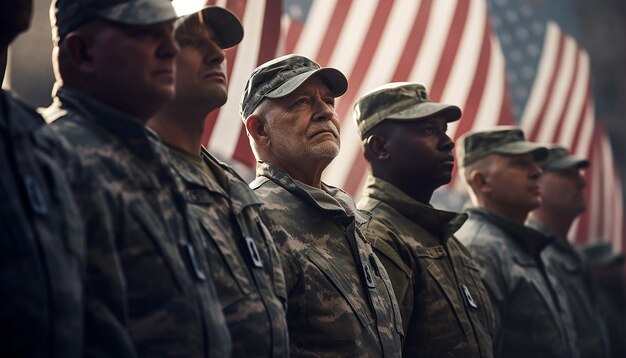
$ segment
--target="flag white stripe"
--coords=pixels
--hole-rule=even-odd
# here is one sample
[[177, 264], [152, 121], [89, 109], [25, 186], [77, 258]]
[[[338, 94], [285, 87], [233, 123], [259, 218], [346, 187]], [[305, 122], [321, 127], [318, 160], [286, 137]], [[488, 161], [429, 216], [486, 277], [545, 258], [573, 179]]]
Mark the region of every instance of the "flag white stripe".
[[[480, 57], [481, 44], [476, 40], [484, 38], [484, 31], [487, 12], [486, 5], [483, 1], [470, 1], [468, 17], [454, 63], [443, 93], [441, 101], [445, 103], [456, 104], [463, 111], [471, 90], [479, 61]], [[449, 123], [448, 130], [448, 135], [453, 139], [460, 121]]]
[[591, 98], [587, 99], [588, 103], [585, 110], [586, 112], [583, 120], [582, 127], [580, 133], [580, 137], [576, 148], [570, 148], [576, 155], [587, 157], [590, 150], [590, 146], [592, 145], [594, 130], [595, 123], [594, 116], [595, 111], [593, 101]]
[[569, 87], [577, 85], [573, 83], [575, 71], [575, 61], [577, 53], [577, 47], [572, 38], [566, 37], [563, 53], [560, 63], [557, 64], [555, 85], [551, 96], [546, 97], [547, 105], [547, 109], [541, 121], [541, 131], [539, 131], [536, 140], [538, 142], [547, 144], [551, 143], [562, 113], [566, 110], [565, 105], [567, 98]]
[[559, 39], [561, 32], [556, 24], [550, 21], [546, 25], [546, 32], [542, 54], [538, 68], [536, 77], [527, 103], [524, 109], [520, 124], [523, 130], [527, 133], [531, 131], [539, 120], [538, 116], [544, 101], [547, 97], [549, 84], [555, 70]]
[[266, 1], [262, 0], [247, 1], [243, 20], [243, 24], [246, 34], [238, 48], [231, 77], [229, 81], [229, 95], [226, 104], [221, 108], [209, 142], [209, 150], [225, 158], [231, 158], [235, 150], [240, 134], [242, 122], [239, 116], [239, 102], [249, 75], [256, 66], [260, 48]]
[[448, 1], [433, 1], [431, 11], [429, 18], [429, 26], [426, 28], [422, 44], [422, 49], [427, 49], [418, 52], [418, 56], [413, 68], [409, 77], [410, 81], [415, 81], [424, 85], [427, 89], [432, 87], [432, 82], [439, 66], [443, 50], [446, 44], [455, 11], [457, 4], [456, 0]]
[[312, 4], [309, 10], [309, 16], [305, 24], [299, 39], [294, 50], [294, 53], [303, 55], [315, 60], [321, 46], [323, 38], [326, 33], [325, 30], [328, 29], [333, 13], [335, 9], [337, 0], [315, 0]]
[[586, 95], [590, 79], [589, 76], [589, 59], [587, 53], [579, 50], [578, 53], [579, 59], [577, 72], [578, 74], [578, 79], [572, 94], [569, 108], [567, 108], [561, 133], [559, 133], [559, 138], [558, 142], [570, 149], [572, 148], [573, 142], [577, 127], [583, 111], [585, 110]]

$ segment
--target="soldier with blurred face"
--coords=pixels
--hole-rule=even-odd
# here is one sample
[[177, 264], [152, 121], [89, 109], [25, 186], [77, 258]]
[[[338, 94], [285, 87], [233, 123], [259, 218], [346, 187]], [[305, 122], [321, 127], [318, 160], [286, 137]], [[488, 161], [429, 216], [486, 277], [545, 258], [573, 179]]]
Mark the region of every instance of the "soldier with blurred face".
[[223, 8], [211, 6], [177, 20], [174, 36], [180, 47], [176, 68], [176, 98], [164, 106], [148, 123], [167, 145], [172, 166], [185, 185], [185, 197], [189, 206], [191, 218], [199, 223], [206, 245], [205, 249], [211, 263], [211, 272], [233, 342], [233, 357], [288, 357], [288, 341], [285, 314], [286, 295], [282, 270], [273, 240], [262, 220], [260, 210], [261, 204], [247, 184], [230, 167], [214, 158], [201, 144], [207, 114], [223, 105], [227, 98], [226, 62], [224, 49], [234, 46], [242, 40], [243, 28], [235, 15]]
[[169, 0], [57, 0], [52, 3], [51, 16], [55, 45], [54, 62], [59, 86], [53, 105], [46, 110], [47, 119], [53, 123], [40, 133], [51, 151], [58, 153], [75, 195], [87, 232], [86, 252], [85, 309], [86, 355], [120, 357], [150, 356], [167, 357], [187, 357], [230, 356], [230, 338], [213, 284], [198, 228], [189, 220], [182, 184], [170, 169], [164, 146], [144, 125], [175, 93], [175, 58], [179, 50], [173, 36], [173, 24], [176, 14]]
[[251, 186], [264, 204], [272, 233], [278, 247], [285, 275], [288, 298], [287, 318], [290, 338], [290, 353], [296, 356], [355, 357], [398, 357], [401, 353], [402, 323], [392, 286], [383, 266], [357, 227], [368, 219], [357, 209], [351, 197], [339, 189], [327, 185], [321, 181], [322, 173], [338, 153], [340, 148], [339, 121], [334, 107], [335, 99], [347, 90], [347, 80], [342, 73], [332, 68], [321, 68], [317, 63], [303, 56], [289, 55], [267, 62], [254, 70], [246, 85], [241, 104], [241, 112], [257, 162], [257, 177]]
[[[72, 357], [82, 357], [82, 285], [81, 276], [84, 242], [82, 228], [72, 194], [60, 168], [55, 164], [47, 151], [42, 148], [34, 137], [34, 133], [45, 124], [42, 117], [7, 91], [1, 90], [0, 95], [0, 357], [41, 357], [45, 356]], [[3, 0], [0, 5], [0, 83], [4, 79], [8, 47], [17, 35], [29, 28], [32, 11], [32, 0]]]
[[592, 277], [591, 269], [583, 253], [567, 239], [568, 232], [574, 221], [585, 209], [584, 190], [586, 183], [582, 171], [589, 166], [589, 161], [572, 156], [566, 148], [557, 145], [549, 148], [548, 157], [539, 163], [543, 171], [539, 181], [541, 196], [541, 205], [530, 213], [526, 224], [554, 238], [552, 242], [542, 253], [543, 259], [551, 264], [563, 286], [571, 310], [577, 338], [576, 344], [581, 357], [608, 357], [608, 341], [597, 302], [596, 285]]
[[494, 356], [499, 357], [576, 357], [579, 353], [574, 345], [576, 338], [571, 326], [571, 316], [564, 293], [552, 268], [540, 258], [542, 252], [550, 242], [550, 238], [540, 232], [524, 226], [528, 213], [539, 206], [541, 202], [539, 182], [541, 170], [536, 161], [546, 158], [547, 148], [525, 140], [522, 131], [514, 127], [499, 127], [492, 130], [467, 133], [460, 138], [457, 147], [457, 159], [461, 168], [461, 173], [468, 185], [470, 196], [475, 207], [468, 209], [469, 219], [457, 233], [457, 237], [468, 248], [481, 270], [482, 278], [494, 307], [496, 333], [494, 337]]
[[453, 235], [467, 219], [467, 215], [434, 209], [429, 203], [434, 190], [450, 181], [454, 163], [453, 150], [454, 144], [446, 133], [448, 123], [459, 120], [462, 111], [455, 106], [432, 102], [423, 86], [416, 83], [391, 83], [374, 89], [360, 98], [354, 106], [354, 118], [364, 146], [364, 154], [373, 171], [367, 180], [358, 208], [372, 213], [372, 219], [361, 228], [383, 262], [392, 281], [401, 310], [406, 336], [403, 351], [405, 356], [443, 357], [448, 356], [471, 357], [493, 357], [492, 307], [476, 266], [467, 250]]

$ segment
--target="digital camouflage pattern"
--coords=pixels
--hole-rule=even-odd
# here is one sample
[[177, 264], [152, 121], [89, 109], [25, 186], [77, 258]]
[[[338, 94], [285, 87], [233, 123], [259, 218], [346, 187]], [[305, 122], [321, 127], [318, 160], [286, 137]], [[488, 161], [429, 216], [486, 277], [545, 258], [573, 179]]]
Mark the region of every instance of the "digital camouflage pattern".
[[594, 281], [589, 264], [583, 254], [570, 242], [566, 238], [558, 237], [539, 221], [531, 218], [527, 221], [527, 225], [536, 229], [553, 238], [552, 242], [542, 253], [542, 258], [554, 268], [559, 281], [562, 285], [570, 307], [577, 338], [576, 344], [581, 357], [608, 357], [609, 353], [607, 332], [601, 318], [602, 314], [598, 306], [597, 287]]
[[519, 155], [532, 153], [536, 161], [543, 160], [548, 154], [548, 149], [539, 144], [526, 141], [522, 130], [512, 126], [498, 126], [493, 129], [487, 130], [468, 132], [462, 135], [457, 141], [456, 150], [456, 157], [460, 167], [464, 167], [472, 164], [493, 154], [510, 155]]
[[572, 328], [571, 313], [565, 297], [565, 293], [560, 285], [552, 267], [541, 259], [541, 253], [550, 242], [550, 238], [537, 231], [503, 217], [484, 208], [470, 208], [468, 220], [455, 235], [468, 248], [481, 270], [482, 278], [494, 307], [496, 332], [494, 353], [495, 357], [564, 357], [579, 357], [578, 351], [575, 346], [576, 335]]
[[358, 99], [353, 108], [353, 118], [356, 122], [357, 130], [361, 139], [365, 139], [369, 130], [385, 120], [390, 120], [406, 122], [422, 120], [440, 115], [450, 122], [458, 120], [461, 116], [461, 109], [456, 106], [433, 102], [429, 97], [424, 86], [420, 84], [408, 82], [396, 82], [386, 84], [375, 88]]
[[12, 97], [8, 92], [0, 91], [0, 334], [0, 357], [82, 357], [83, 322], [82, 311], [82, 266], [84, 258], [84, 233], [73, 197], [60, 169], [45, 150], [40, 147], [34, 137], [34, 131], [46, 124], [36, 112]]
[[207, 260], [203, 253], [197, 230], [188, 219], [182, 186], [168, 166], [166, 150], [154, 135], [132, 118], [101, 103], [86, 94], [68, 87], [61, 87], [52, 106], [46, 110], [47, 119], [55, 122], [41, 130], [41, 138], [50, 144], [48, 150], [57, 152], [77, 200], [88, 235], [86, 246], [86, 355], [118, 357], [150, 356], [167, 357], [229, 357], [231, 351], [230, 338], [212, 282]]
[[186, 189], [185, 194], [192, 220], [197, 220], [202, 230], [203, 245], [211, 266], [216, 290], [233, 340], [233, 357], [288, 357], [288, 339], [285, 313], [286, 305], [286, 296], [284, 278], [275, 245], [260, 217], [261, 203], [245, 182], [229, 167], [219, 162], [202, 147], [202, 158], [169, 146], [171, 164], [184, 183]]
[[319, 64], [306, 57], [298, 55], [290, 54], [275, 59], [267, 62], [261, 65], [254, 70], [246, 83], [240, 104], [240, 113], [244, 122], [254, 111], [265, 98], [281, 98], [290, 94], [306, 81], [311, 76], [315, 75], [322, 79], [335, 98], [345, 93], [348, 85], [346, 77], [339, 70], [332, 68], [321, 68]]
[[493, 357], [493, 309], [486, 290], [481, 280], [480, 273], [467, 250], [453, 235], [466, 220], [468, 215], [437, 210], [414, 200], [390, 183], [370, 175], [367, 180], [362, 199], [358, 202], [357, 207], [372, 214], [372, 219], [361, 228], [385, 266], [394, 286], [402, 314], [406, 335], [403, 351], [406, 357]]
[[384, 268], [357, 227], [357, 223], [366, 220], [357, 210], [350, 196], [338, 189], [322, 184], [322, 189], [315, 188], [294, 180], [279, 168], [267, 163], [258, 163], [257, 177], [251, 186], [264, 204], [264, 212], [269, 219], [271, 232], [279, 250], [285, 275], [288, 298], [287, 318], [290, 337], [290, 354], [295, 356], [318, 357], [401, 357], [402, 321], [392, 286]]

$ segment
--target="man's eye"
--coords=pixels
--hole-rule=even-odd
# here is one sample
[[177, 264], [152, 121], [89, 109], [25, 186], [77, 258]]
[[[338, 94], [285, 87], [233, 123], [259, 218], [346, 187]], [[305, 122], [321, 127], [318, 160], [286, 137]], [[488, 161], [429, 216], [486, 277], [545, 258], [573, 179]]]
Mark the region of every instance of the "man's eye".
[[180, 38], [182, 39], [178, 39], [177, 41], [179, 45], [179, 46], [183, 47], [187, 46], [191, 46], [195, 43], [194, 42], [191, 38]]
[[335, 99], [333, 98], [328, 98], [324, 100], [325, 103], [332, 107], [336, 106], [335, 105]]

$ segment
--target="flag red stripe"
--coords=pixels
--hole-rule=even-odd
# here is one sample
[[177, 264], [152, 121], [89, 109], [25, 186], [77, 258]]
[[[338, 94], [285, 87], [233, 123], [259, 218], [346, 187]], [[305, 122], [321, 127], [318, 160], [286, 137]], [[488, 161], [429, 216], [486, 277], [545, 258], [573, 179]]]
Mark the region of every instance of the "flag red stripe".
[[546, 94], [546, 98], [545, 98], [540, 111], [538, 114], [537, 119], [534, 126], [531, 130], [530, 133], [526, 133], [529, 139], [533, 141], [537, 140], [538, 134], [544, 122], [544, 116], [551, 101], [554, 90], [557, 80], [561, 80], [558, 75], [561, 64], [564, 51], [565, 43], [565, 37], [563, 33], [559, 30], [559, 39], [558, 50], [555, 63], [555, 69], [551, 77]]
[[456, 56], [467, 20], [469, 11], [469, 0], [459, 0], [453, 17], [447, 39], [436, 74], [433, 80], [429, 93], [431, 98], [435, 101], [439, 101], [445, 88], [448, 83], [448, 78], [451, 72], [451, 69], [456, 60], [458, 60]]
[[349, 193], [353, 195], [358, 195], [357, 190], [359, 190], [359, 186], [364, 176], [366, 175], [368, 166], [367, 161], [364, 159], [362, 147], [359, 147], [359, 149], [354, 160], [350, 174], [347, 178], [344, 185], [344, 190]]
[[393, 82], [406, 81], [411, 73], [414, 63], [420, 50], [429, 21], [432, 4], [432, 0], [423, 0], [420, 4], [414, 23], [402, 54], [399, 60], [395, 71], [391, 81]]
[[345, 121], [350, 115], [350, 109], [357, 94], [370, 67], [372, 61], [378, 47], [383, 33], [380, 29], [383, 29], [386, 25], [393, 3], [389, 1], [380, 1], [376, 9], [375, 14], [358, 55], [356, 62], [348, 78], [349, 87], [347, 91], [342, 97], [336, 109], [341, 122]]
[[336, 3], [335, 10], [330, 21], [329, 26], [322, 42], [322, 45], [315, 59], [321, 66], [327, 66], [329, 60], [332, 54], [335, 50], [336, 45], [345, 21], [349, 12], [349, 10], [352, 4], [352, 0], [341, 0]]
[[289, 54], [293, 52], [297, 44], [303, 30], [304, 26], [300, 23], [296, 21], [292, 20], [289, 25], [289, 27], [287, 31], [287, 35], [285, 39], [285, 54]]

